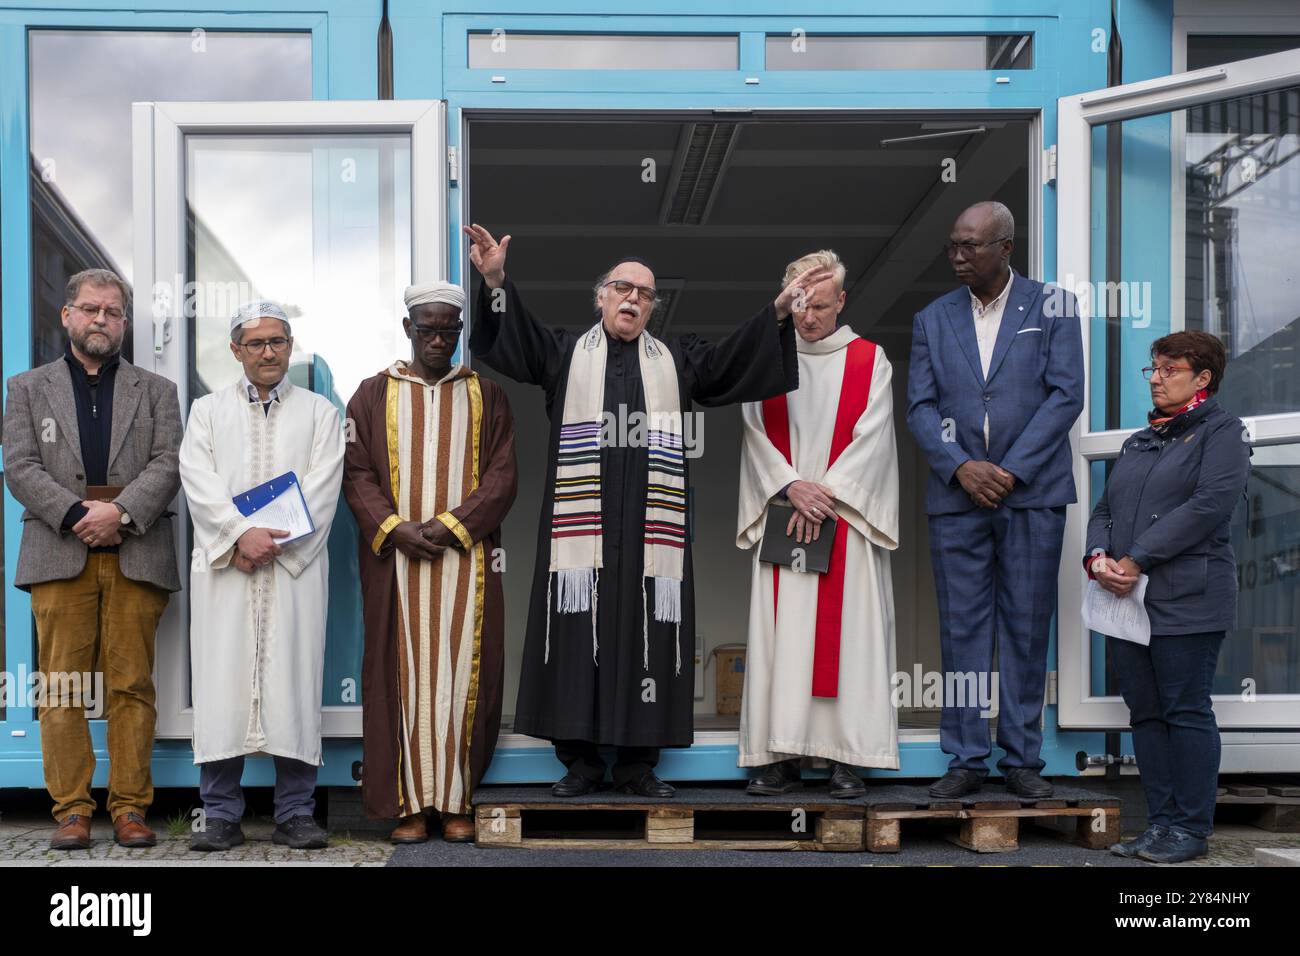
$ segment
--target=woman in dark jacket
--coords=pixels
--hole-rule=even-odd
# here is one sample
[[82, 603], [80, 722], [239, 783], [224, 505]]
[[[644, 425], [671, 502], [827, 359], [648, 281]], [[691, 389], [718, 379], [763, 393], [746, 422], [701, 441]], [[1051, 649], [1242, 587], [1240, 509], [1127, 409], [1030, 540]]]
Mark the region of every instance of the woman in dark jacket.
[[1205, 855], [1212, 826], [1220, 756], [1220, 736], [1211, 705], [1211, 685], [1222, 640], [1236, 620], [1236, 565], [1229, 539], [1230, 519], [1246, 488], [1251, 454], [1242, 422], [1222, 409], [1215, 398], [1227, 363], [1224, 348], [1214, 335], [1194, 331], [1173, 333], [1152, 343], [1152, 367], [1142, 370], [1150, 382], [1154, 409], [1148, 414], [1149, 426], [1126, 440], [1088, 525], [1085, 567], [1102, 588], [1122, 597], [1134, 587], [1141, 572], [1148, 576], [1145, 604], [1152, 634], [1149, 646], [1108, 637], [1122, 696], [1129, 709], [1135, 752], [1148, 806], [1148, 829], [1138, 838], [1111, 847], [1119, 855], [1173, 864]]

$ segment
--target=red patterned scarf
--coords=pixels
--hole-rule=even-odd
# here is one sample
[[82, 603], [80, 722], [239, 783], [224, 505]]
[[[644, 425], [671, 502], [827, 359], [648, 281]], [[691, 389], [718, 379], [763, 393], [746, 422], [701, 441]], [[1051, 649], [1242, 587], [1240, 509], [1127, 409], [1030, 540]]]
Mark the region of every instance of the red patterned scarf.
[[1162, 433], [1167, 429], [1168, 425], [1172, 420], [1204, 403], [1210, 397], [1207, 389], [1199, 389], [1189, 401], [1171, 414], [1165, 416], [1157, 407], [1147, 414], [1150, 427], [1158, 433]]

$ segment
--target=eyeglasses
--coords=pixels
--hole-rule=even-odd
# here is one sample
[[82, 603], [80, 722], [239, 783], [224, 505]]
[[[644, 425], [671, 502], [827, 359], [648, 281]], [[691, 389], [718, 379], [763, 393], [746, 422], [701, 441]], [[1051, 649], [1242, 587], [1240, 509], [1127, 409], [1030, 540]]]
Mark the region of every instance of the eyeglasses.
[[275, 337], [268, 339], [257, 339], [239, 343], [240, 347], [250, 354], [254, 355], [262, 353], [268, 345], [274, 354], [282, 354], [290, 344], [291, 340], [284, 337]]
[[626, 297], [633, 289], [637, 291], [638, 299], [642, 304], [649, 305], [658, 301], [657, 290], [652, 287], [641, 286], [624, 280], [612, 280], [603, 284], [602, 288], [612, 286], [616, 294], [621, 297]]
[[71, 305], [69, 307], [81, 312], [92, 320], [102, 313], [107, 320], [114, 322], [120, 321], [124, 319], [124, 314], [123, 310], [115, 307], [111, 307], [84, 305]]
[[1162, 379], [1167, 379], [1174, 371], [1195, 371], [1189, 366], [1183, 366], [1168, 365], [1160, 367], [1145, 367], [1141, 370], [1144, 380], [1151, 381], [1155, 374], [1159, 373]]
[[464, 327], [463, 321], [458, 321], [455, 325], [446, 327], [437, 327], [437, 328], [422, 326], [411, 323], [410, 330], [423, 341], [432, 341], [439, 338], [445, 342], [452, 342], [460, 336]]
[[964, 252], [968, 258], [973, 256], [983, 247], [1009, 240], [1012, 236], [1004, 236], [986, 242], [978, 243], [970, 241], [954, 242], [945, 242], [943, 248], [945, 254], [952, 259], [958, 251]]

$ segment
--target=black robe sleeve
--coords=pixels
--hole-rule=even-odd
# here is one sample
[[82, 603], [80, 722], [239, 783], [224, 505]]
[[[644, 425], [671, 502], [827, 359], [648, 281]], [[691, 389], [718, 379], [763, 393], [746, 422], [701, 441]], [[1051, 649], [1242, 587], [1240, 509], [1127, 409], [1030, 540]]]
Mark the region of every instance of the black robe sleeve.
[[790, 318], [778, 324], [774, 305], [768, 303], [760, 312], [716, 344], [705, 341], [693, 333], [678, 336], [675, 346], [689, 398], [706, 406], [718, 406], [742, 402], [760, 401], [798, 388], [798, 369], [794, 325]]
[[570, 330], [544, 326], [528, 311], [512, 282], [507, 278], [500, 290], [492, 290], [480, 281], [473, 315], [470, 342], [470, 353], [489, 367], [521, 383], [539, 385], [546, 390], [549, 404], [558, 384], [565, 357], [576, 335]]

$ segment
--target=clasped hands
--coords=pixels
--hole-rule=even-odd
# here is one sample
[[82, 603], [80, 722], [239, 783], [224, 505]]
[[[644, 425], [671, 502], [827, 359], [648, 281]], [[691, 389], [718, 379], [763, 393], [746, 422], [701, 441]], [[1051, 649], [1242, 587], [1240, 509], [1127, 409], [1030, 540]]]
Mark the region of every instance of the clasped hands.
[[88, 510], [73, 526], [71, 530], [87, 547], [110, 546], [122, 544], [121, 512], [112, 502], [100, 500], [85, 500], [80, 503]]
[[1124, 597], [1130, 592], [1137, 582], [1141, 569], [1131, 557], [1125, 556], [1118, 561], [1103, 553], [1098, 552], [1090, 558], [1089, 567], [1098, 583], [1103, 589], [1119, 597]]
[[971, 459], [959, 466], [955, 473], [956, 478], [975, 504], [983, 508], [996, 509], [999, 504], [1014, 488], [1016, 480], [1014, 475], [991, 462]]
[[405, 521], [393, 528], [389, 535], [395, 547], [409, 558], [423, 560], [433, 560], [441, 556], [446, 549], [455, 545], [456, 539], [450, 530], [436, 517], [422, 523], [414, 521]]
[[787, 525], [786, 536], [794, 538], [796, 542], [810, 543], [818, 538], [823, 520], [837, 520], [838, 515], [834, 508], [834, 492], [829, 486], [815, 482], [796, 480], [787, 487], [785, 494], [795, 510]]

